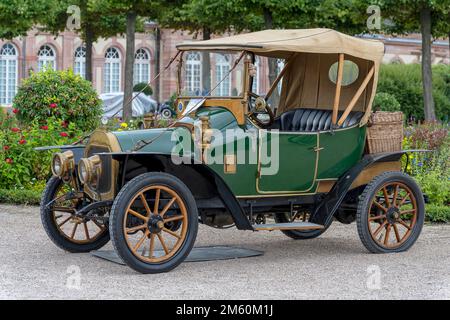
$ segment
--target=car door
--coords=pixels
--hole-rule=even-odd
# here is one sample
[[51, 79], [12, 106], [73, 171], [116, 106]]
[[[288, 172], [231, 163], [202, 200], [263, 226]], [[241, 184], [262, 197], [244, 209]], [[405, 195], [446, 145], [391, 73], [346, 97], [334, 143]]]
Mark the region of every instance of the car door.
[[318, 156], [320, 150], [318, 133], [314, 133], [284, 132], [260, 130], [259, 139], [259, 148], [257, 182], [256, 184], [258, 193], [267, 194], [306, 193], [313, 191], [317, 174]]

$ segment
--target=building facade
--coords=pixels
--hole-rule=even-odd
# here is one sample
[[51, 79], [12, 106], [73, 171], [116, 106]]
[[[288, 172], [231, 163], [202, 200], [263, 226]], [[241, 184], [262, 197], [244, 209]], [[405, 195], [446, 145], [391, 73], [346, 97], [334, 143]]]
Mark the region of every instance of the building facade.
[[[72, 69], [75, 73], [84, 77], [86, 69], [86, 51], [81, 39], [74, 32], [65, 32], [56, 37], [49, 34], [37, 31], [31, 31], [26, 37], [18, 38], [8, 41], [0, 41], [0, 106], [10, 106], [22, 79], [28, 77], [31, 72], [38, 72], [44, 68], [49, 67], [58, 70]], [[160, 33], [160, 62], [156, 61], [155, 56], [157, 40], [154, 32], [136, 34], [136, 45], [134, 73], [134, 83], [148, 83], [156, 74], [158, 69], [163, 70], [176, 53], [176, 44], [186, 40], [192, 40], [192, 35], [186, 32], [163, 29]], [[114, 37], [107, 39], [101, 39], [95, 43], [93, 50], [93, 85], [99, 94], [117, 92], [122, 92], [124, 87], [124, 72], [126, 39], [122, 37]], [[385, 63], [419, 63], [421, 59], [421, 41], [416, 37], [412, 36], [405, 38], [398, 38], [376, 37], [384, 42], [386, 46]], [[185, 56], [186, 85], [191, 91], [202, 90], [202, 54], [193, 53]], [[159, 77], [159, 94], [153, 98], [161, 102], [167, 100], [177, 89], [177, 69], [173, 67]], [[269, 87], [267, 61], [264, 57], [256, 61], [257, 71], [253, 87], [254, 92], [266, 93]], [[433, 48], [433, 63], [450, 63], [448, 41], [434, 41]], [[220, 78], [228, 72], [233, 62], [226, 56], [218, 57], [211, 62], [211, 68], [215, 77]], [[218, 89], [219, 95], [229, 95], [233, 85], [230, 81], [224, 81]], [[278, 70], [283, 69], [284, 61], [278, 61]]]

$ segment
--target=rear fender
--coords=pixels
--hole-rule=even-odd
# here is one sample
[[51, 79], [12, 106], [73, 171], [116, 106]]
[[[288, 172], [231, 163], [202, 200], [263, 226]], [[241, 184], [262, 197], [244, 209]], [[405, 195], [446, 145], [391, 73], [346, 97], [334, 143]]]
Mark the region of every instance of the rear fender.
[[312, 222], [322, 225], [327, 225], [331, 220], [344, 199], [353, 183], [364, 169], [373, 164], [379, 162], [399, 161], [405, 154], [420, 152], [431, 152], [428, 150], [405, 150], [391, 153], [382, 153], [365, 155], [356, 165], [349, 170], [338, 180], [330, 191], [316, 208], [313, 214]]

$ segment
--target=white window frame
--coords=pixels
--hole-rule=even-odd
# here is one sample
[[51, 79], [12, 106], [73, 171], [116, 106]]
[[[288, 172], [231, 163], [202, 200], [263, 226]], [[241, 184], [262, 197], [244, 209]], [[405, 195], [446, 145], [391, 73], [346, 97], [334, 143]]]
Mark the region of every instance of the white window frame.
[[[202, 65], [201, 54], [198, 52], [188, 52], [186, 59], [186, 67], [185, 71], [186, 75], [185, 80], [186, 82], [185, 86], [190, 95], [198, 95], [197, 90], [201, 95], [202, 87]], [[196, 80], [196, 73], [198, 73], [198, 77]]]
[[80, 46], [75, 50], [74, 57], [74, 73], [81, 76], [84, 80], [86, 77], [86, 47], [82, 46]]
[[[279, 75], [283, 70], [285, 66], [285, 60], [283, 59], [277, 59], [277, 75]], [[279, 82], [277, 88], [279, 94], [281, 95], [283, 81], [283, 77]]]
[[[107, 49], [105, 54], [105, 58], [103, 78], [103, 89], [104, 93], [110, 93], [121, 92], [122, 67], [121, 55], [120, 50], [115, 47], [111, 47]], [[117, 80], [112, 77], [117, 70]]]
[[148, 50], [144, 48], [141, 48], [136, 51], [135, 55], [134, 72], [134, 85], [138, 84], [139, 83], [144, 83], [148, 84], [150, 81], [151, 77], [150, 58], [150, 54]]
[[[11, 43], [5, 43], [0, 49], [0, 105], [11, 105], [14, 98], [17, 92], [18, 80], [18, 51], [15, 45]], [[11, 87], [11, 67], [13, 71], [13, 84]], [[4, 63], [4, 67], [2, 66]]]
[[56, 70], [57, 66], [56, 61], [56, 52], [54, 48], [50, 45], [48, 44], [44, 44], [46, 45], [41, 46], [38, 52], [38, 72], [42, 71], [44, 67], [49, 67], [54, 70]]
[[225, 78], [225, 77], [229, 72], [231, 68], [230, 59], [229, 55], [220, 54], [216, 54], [216, 84], [222, 81], [218, 86], [216, 90], [216, 94], [214, 95], [221, 96], [231, 96], [231, 74]]
[[259, 95], [260, 93], [260, 73], [261, 61], [259, 57], [255, 57], [255, 61], [254, 65], [256, 69], [256, 73], [254, 77], [253, 78], [252, 88], [252, 92]]

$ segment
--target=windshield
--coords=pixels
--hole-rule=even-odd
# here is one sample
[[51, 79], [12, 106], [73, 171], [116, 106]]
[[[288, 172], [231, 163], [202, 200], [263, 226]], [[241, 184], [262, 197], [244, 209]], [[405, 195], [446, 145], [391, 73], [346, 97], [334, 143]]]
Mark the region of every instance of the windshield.
[[241, 57], [241, 52], [200, 52], [190, 51], [184, 53], [183, 62], [180, 75], [180, 93], [181, 97], [200, 97], [204, 96], [215, 97], [242, 97], [244, 88], [244, 59], [241, 59], [238, 65], [233, 69], [235, 62]]

